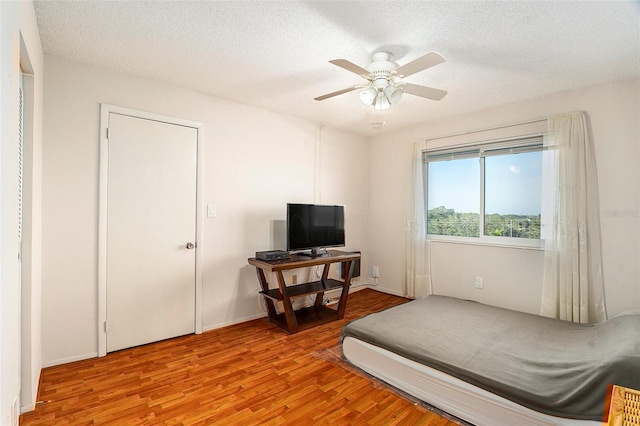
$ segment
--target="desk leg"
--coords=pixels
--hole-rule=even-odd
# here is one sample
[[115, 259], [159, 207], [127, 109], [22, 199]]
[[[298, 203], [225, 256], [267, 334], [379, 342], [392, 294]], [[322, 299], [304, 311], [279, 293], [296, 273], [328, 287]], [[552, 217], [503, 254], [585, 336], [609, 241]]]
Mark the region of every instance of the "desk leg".
[[337, 315], [337, 319], [343, 319], [345, 313], [346, 307], [349, 291], [350, 283], [354, 270], [355, 265], [355, 261], [351, 260], [345, 261], [348, 273], [344, 281], [340, 299], [338, 304]]
[[[256, 268], [257, 273], [258, 277], [262, 290], [266, 293], [269, 289], [269, 285], [266, 279], [264, 272], [261, 268]], [[275, 319], [277, 315], [273, 301], [267, 297], [263, 297], [266, 303], [268, 315], [270, 319]]]
[[[321, 292], [316, 294], [314, 306], [317, 308], [323, 305], [324, 293], [325, 292]], [[323, 272], [321, 278], [323, 285], [327, 279], [329, 274], [330, 264], [325, 264], [323, 268]]]
[[298, 326], [294, 311], [292, 305], [291, 300], [287, 294], [286, 289], [286, 285], [284, 277], [282, 271], [277, 271], [276, 274], [278, 281], [280, 291], [283, 297], [283, 304], [285, 312], [285, 316], [289, 333], [296, 333], [298, 330]]

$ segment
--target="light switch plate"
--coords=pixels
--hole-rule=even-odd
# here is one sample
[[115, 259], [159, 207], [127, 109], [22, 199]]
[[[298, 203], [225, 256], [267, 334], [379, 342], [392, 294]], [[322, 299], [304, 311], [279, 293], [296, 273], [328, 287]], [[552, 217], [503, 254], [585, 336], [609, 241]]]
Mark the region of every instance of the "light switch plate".
[[207, 207], [207, 217], [213, 218], [216, 217], [217, 213], [217, 210], [216, 205], [210, 204], [208, 204]]

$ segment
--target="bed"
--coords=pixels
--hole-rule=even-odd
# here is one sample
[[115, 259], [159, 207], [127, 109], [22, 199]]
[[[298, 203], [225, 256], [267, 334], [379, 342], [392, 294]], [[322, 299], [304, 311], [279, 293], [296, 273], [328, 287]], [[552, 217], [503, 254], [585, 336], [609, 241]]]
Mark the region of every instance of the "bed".
[[605, 409], [608, 385], [614, 384], [640, 390], [640, 314], [619, 315], [600, 324], [578, 324], [490, 306], [471, 301], [433, 295], [363, 317], [346, 325], [341, 334], [343, 356], [352, 365], [428, 404], [475, 425], [600, 425]]

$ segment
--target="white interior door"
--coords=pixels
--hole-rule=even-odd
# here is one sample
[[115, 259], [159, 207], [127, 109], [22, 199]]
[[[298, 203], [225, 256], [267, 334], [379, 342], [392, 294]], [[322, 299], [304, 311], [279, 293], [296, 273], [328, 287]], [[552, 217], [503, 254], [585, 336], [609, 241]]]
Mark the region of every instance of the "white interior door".
[[195, 332], [195, 265], [196, 223], [197, 129], [114, 113], [110, 113], [108, 128], [107, 226], [106, 246], [106, 334], [108, 352]]

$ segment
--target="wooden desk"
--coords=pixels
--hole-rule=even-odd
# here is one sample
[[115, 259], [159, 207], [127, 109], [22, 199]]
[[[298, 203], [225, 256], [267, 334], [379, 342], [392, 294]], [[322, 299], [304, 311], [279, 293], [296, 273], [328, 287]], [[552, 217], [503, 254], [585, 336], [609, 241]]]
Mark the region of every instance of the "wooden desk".
[[[265, 261], [254, 258], [249, 258], [248, 263], [256, 267], [258, 278], [262, 289], [260, 293], [265, 297], [269, 321], [289, 332], [294, 333], [324, 323], [344, 318], [349, 288], [356, 261], [360, 258], [360, 253], [352, 253], [334, 250], [329, 250], [326, 256], [316, 257], [293, 255], [288, 259], [275, 261]], [[316, 281], [287, 286], [284, 279], [283, 271], [300, 268], [317, 266], [323, 265], [322, 279]], [[325, 305], [323, 299], [325, 291], [342, 288], [340, 298], [335, 309]], [[348, 273], [343, 281], [328, 278], [330, 265], [341, 262]], [[292, 306], [292, 298], [310, 295], [315, 295], [314, 305], [296, 310]], [[266, 276], [275, 273], [278, 283], [277, 288], [270, 289]], [[275, 301], [282, 301], [284, 309], [284, 313], [277, 313], [274, 305]]]

